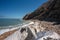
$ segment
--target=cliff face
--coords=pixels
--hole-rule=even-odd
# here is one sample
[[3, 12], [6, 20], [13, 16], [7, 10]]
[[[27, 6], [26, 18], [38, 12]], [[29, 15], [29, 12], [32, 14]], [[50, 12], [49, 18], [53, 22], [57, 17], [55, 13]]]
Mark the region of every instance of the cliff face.
[[60, 0], [49, 0], [41, 6], [33, 12], [29, 14], [25, 15], [23, 19], [25, 20], [29, 20], [33, 19], [34, 20], [35, 19], [48, 21], [58, 21], [56, 20], [60, 21], [60, 7], [59, 3], [60, 5]]

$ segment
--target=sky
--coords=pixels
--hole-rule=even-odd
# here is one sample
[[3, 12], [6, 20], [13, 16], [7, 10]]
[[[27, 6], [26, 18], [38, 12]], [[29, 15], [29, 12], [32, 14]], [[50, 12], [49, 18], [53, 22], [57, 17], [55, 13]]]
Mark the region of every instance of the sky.
[[48, 0], [0, 0], [0, 18], [19, 18], [19, 19], [24, 17], [22, 16], [24, 16], [29, 13], [33, 12], [35, 10], [45, 2]]

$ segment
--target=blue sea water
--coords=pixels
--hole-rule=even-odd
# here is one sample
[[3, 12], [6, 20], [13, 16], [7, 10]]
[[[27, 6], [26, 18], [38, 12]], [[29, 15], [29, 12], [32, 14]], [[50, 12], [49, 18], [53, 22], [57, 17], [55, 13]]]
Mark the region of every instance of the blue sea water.
[[13, 27], [18, 26], [18, 23], [20, 25], [24, 23], [24, 21], [19, 19], [10, 19], [0, 18], [0, 29], [5, 28]]
[[29, 21], [27, 21], [19, 19], [12, 19], [0, 18], [0, 35], [8, 31], [13, 30], [17, 28], [20, 28], [29, 23]]

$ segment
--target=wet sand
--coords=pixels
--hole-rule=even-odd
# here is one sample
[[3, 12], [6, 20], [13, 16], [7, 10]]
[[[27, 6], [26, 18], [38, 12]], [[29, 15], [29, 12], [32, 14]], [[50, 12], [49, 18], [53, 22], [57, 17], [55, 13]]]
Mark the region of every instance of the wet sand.
[[12, 30], [4, 33], [0, 35], [0, 40], [3, 40], [12, 34], [18, 30], [20, 29], [14, 29], [16, 30]]

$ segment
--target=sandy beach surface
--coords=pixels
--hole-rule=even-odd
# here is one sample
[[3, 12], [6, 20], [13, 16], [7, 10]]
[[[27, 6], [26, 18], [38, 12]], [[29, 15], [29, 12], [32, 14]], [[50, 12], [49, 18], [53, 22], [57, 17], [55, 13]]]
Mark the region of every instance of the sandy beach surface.
[[0, 35], [0, 40], [3, 40], [12, 34], [18, 30], [20, 29], [15, 29], [4, 33]]

